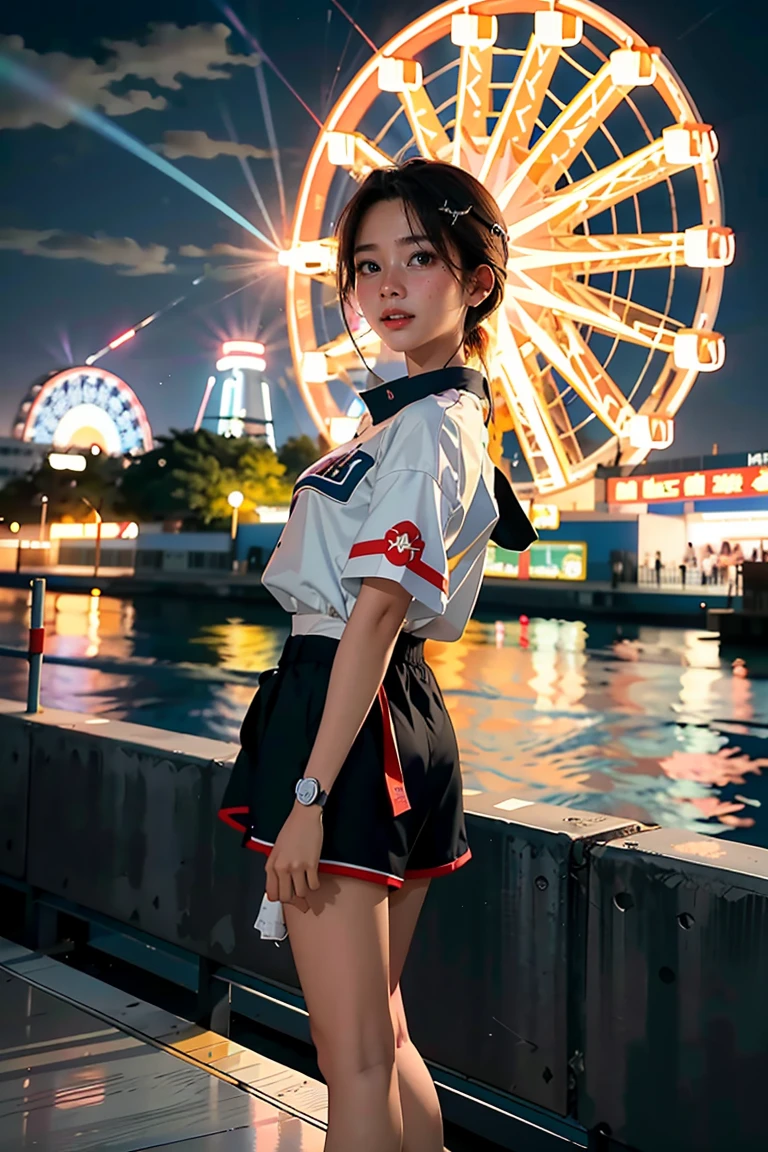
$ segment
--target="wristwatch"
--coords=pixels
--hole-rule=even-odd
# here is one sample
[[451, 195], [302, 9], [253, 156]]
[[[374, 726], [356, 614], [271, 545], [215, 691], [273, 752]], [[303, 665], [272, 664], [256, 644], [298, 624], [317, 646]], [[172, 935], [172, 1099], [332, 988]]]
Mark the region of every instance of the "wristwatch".
[[309, 807], [316, 804], [323, 808], [327, 799], [327, 793], [321, 789], [319, 781], [315, 778], [309, 777], [302, 777], [297, 782], [295, 788], [295, 793], [296, 799], [301, 805]]

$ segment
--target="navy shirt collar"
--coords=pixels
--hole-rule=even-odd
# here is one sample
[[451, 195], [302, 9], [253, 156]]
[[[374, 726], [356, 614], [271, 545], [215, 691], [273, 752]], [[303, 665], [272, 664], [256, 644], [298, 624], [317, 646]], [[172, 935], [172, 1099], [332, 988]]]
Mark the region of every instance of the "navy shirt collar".
[[[406, 376], [380, 385], [361, 394], [369, 410], [374, 425], [381, 423], [408, 405], [426, 397], [453, 389], [467, 390], [481, 399], [490, 399], [490, 388], [481, 372], [462, 366], [445, 368], [411, 377]], [[494, 468], [494, 496], [498, 507], [499, 517], [490, 538], [503, 549], [520, 552], [528, 548], [537, 536], [518, 500], [506, 475], [499, 468]]]
[[405, 376], [361, 393], [361, 397], [367, 406], [375, 425], [393, 416], [406, 406], [430, 395], [439, 394], [451, 389], [460, 389], [469, 391], [481, 399], [488, 396], [486, 381], [481, 373], [465, 366], [454, 366], [423, 373], [411, 377]]

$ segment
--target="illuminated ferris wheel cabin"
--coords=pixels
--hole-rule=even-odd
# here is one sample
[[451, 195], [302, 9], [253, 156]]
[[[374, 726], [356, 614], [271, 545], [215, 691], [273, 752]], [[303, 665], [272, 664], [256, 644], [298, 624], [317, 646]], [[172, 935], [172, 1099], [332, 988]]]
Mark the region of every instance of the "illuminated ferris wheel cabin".
[[152, 432], [144, 409], [135, 393], [123, 380], [105, 369], [86, 366], [68, 368], [51, 374], [48, 378], [33, 385], [21, 403], [14, 425], [14, 436], [21, 440], [51, 445], [60, 450], [97, 447], [108, 455], [136, 455], [152, 449]]

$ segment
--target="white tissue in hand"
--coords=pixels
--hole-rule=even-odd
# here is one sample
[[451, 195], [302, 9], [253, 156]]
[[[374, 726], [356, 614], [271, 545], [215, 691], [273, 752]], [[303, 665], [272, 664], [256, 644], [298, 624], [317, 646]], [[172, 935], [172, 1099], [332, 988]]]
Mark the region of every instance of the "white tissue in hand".
[[287, 937], [287, 931], [283, 911], [283, 907], [280, 901], [271, 902], [265, 893], [254, 927], [259, 932], [263, 940], [281, 941]]

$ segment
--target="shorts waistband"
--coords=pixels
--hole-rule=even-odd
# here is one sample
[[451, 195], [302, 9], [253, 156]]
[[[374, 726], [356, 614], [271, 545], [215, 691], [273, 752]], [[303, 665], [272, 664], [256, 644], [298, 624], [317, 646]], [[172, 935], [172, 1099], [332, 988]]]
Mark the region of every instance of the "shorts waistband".
[[[339, 640], [329, 636], [313, 635], [291, 635], [287, 640], [279, 661], [280, 666], [302, 662], [325, 664], [333, 664]], [[396, 641], [391, 663], [396, 664], [422, 664], [424, 660], [424, 641], [401, 632]]]

